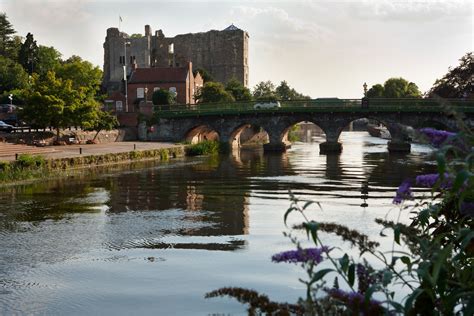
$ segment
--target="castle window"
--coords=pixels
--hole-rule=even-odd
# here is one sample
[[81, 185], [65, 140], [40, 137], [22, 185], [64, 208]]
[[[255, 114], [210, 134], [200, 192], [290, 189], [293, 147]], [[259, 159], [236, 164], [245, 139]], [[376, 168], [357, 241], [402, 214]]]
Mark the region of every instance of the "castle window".
[[134, 64], [136, 61], [136, 56], [130, 56], [130, 64]]
[[174, 52], [174, 43], [172, 43], [168, 45], [168, 52], [169, 54], [173, 54]]
[[116, 111], [119, 112], [123, 111], [123, 105], [122, 101], [116, 101]]
[[125, 63], [125, 56], [119, 56], [119, 64], [120, 64], [124, 65]]

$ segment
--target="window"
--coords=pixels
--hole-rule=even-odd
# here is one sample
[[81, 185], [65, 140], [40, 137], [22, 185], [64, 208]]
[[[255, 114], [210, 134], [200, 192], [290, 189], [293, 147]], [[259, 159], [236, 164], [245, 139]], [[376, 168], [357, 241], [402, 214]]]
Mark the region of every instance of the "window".
[[175, 95], [177, 95], [177, 92], [176, 87], [170, 87], [169, 90], [169, 92]]
[[143, 100], [144, 96], [144, 88], [137, 88], [137, 98], [142, 98]]
[[125, 56], [119, 56], [119, 64], [120, 64], [124, 65], [125, 63]]
[[134, 64], [136, 61], [136, 56], [130, 56], [130, 64]]
[[154, 87], [153, 90], [154, 93], [155, 91], [160, 90], [160, 87]]
[[116, 111], [119, 112], [123, 111], [123, 105], [122, 101], [116, 101]]

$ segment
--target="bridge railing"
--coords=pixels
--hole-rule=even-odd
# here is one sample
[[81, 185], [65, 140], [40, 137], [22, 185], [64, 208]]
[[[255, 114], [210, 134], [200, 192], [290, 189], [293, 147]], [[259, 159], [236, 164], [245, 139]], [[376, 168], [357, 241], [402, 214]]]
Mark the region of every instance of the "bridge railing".
[[438, 100], [434, 99], [406, 98], [391, 99], [383, 98], [351, 99], [322, 98], [318, 99], [287, 101], [279, 101], [280, 107], [265, 108], [257, 109], [255, 106], [259, 101], [245, 102], [221, 103], [203, 103], [192, 105], [173, 105], [166, 107], [156, 107], [155, 111], [158, 116], [168, 117], [175, 116], [217, 115], [222, 114], [232, 114], [260, 112], [310, 112], [319, 111], [323, 112], [332, 111], [382, 111], [386, 112], [401, 111], [413, 112], [420, 111], [445, 111], [451, 108], [461, 112], [474, 112], [474, 100], [450, 99]]

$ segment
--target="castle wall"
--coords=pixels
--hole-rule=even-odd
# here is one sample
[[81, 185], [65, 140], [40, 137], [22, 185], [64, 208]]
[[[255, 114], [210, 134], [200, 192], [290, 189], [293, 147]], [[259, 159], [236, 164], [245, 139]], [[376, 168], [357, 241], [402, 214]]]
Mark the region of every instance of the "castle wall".
[[[131, 38], [125, 33], [121, 32], [116, 28], [108, 28], [104, 46], [104, 76], [103, 85], [109, 93], [116, 91], [123, 90], [123, 61], [125, 41], [130, 43], [126, 50], [127, 75], [132, 71], [132, 63], [136, 63], [138, 68], [161, 67], [183, 67], [189, 61], [193, 62], [194, 69], [204, 68], [219, 82], [225, 83], [234, 77], [248, 87], [248, 34], [241, 30], [210, 31], [201, 33], [177, 35], [173, 38], [165, 37], [161, 29], [152, 36], [150, 26], [145, 26], [145, 36], [138, 38]], [[170, 53], [170, 44], [174, 49]]]

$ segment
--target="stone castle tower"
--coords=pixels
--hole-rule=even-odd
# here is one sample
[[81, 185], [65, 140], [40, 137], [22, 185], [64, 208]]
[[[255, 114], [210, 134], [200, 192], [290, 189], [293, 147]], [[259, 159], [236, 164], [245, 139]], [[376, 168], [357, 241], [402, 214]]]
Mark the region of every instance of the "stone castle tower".
[[248, 63], [248, 33], [232, 25], [222, 31], [212, 30], [207, 32], [183, 34], [172, 37], [166, 37], [160, 29], [153, 34], [149, 25], [145, 25], [145, 36], [131, 36], [125, 33], [120, 32], [118, 28], [107, 28], [107, 35], [104, 44], [104, 74], [103, 85], [109, 93], [120, 90], [124, 76], [124, 65], [128, 76], [134, 67], [142, 68], [161, 67], [183, 67], [191, 60], [194, 69], [202, 68], [209, 72], [217, 81], [225, 83], [234, 77], [244, 85], [248, 87], [248, 74], [249, 70]]

